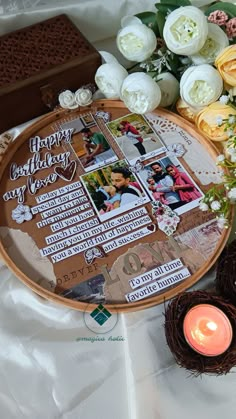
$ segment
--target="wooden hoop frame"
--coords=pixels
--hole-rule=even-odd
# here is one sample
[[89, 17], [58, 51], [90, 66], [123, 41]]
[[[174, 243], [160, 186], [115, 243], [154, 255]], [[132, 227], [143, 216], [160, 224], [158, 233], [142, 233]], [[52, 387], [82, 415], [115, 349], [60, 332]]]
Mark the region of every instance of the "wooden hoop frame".
[[[230, 228], [224, 231], [217, 247], [211, 258], [207, 260], [199, 270], [181, 283], [163, 294], [150, 297], [146, 299], [131, 303], [105, 304], [106, 308], [112, 312], [127, 312], [139, 310], [159, 304], [175, 296], [179, 293], [189, 288], [202, 278], [217, 260], [226, 243], [230, 233]], [[90, 304], [68, 299], [60, 296], [43, 288], [22, 272], [11, 259], [4, 247], [0, 237], [0, 256], [11, 271], [26, 285], [36, 293], [44, 298], [63, 305], [73, 309], [84, 311], [90, 311], [98, 305], [91, 303]], [[20, 134], [17, 140], [9, 144], [5, 147], [4, 154], [4, 159], [0, 159], [0, 181], [7, 165], [16, 151], [26, 140], [40, 129], [58, 120], [64, 115], [68, 115], [73, 113], [77, 114], [79, 110], [71, 111], [67, 111], [59, 109], [48, 114], [37, 121]], [[167, 110], [159, 108], [153, 112], [172, 121], [192, 135], [202, 144], [210, 155], [215, 159], [219, 152], [216, 147], [201, 135], [192, 124], [181, 117]], [[79, 109], [80, 113], [89, 112], [94, 112], [94, 110], [102, 110], [107, 111], [118, 108], [126, 109], [122, 101], [111, 100], [98, 100], [88, 107]], [[233, 211], [231, 211], [231, 222], [233, 215]]]

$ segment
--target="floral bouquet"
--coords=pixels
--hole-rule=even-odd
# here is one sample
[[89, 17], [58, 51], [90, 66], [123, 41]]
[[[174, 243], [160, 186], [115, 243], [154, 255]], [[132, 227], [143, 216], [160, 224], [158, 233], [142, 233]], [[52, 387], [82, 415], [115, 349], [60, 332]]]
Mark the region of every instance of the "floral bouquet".
[[[236, 3], [222, 1], [216, 2], [205, 0], [177, 0], [160, 0], [155, 6], [156, 12], [145, 11], [135, 16], [124, 16], [121, 22], [121, 28], [117, 34], [116, 43], [119, 51], [132, 64], [130, 68], [124, 68], [113, 55], [104, 51], [100, 51], [104, 62], [97, 70], [95, 80], [100, 96], [112, 99], [121, 99], [131, 112], [142, 114], [149, 112], [160, 106], [176, 111], [186, 119], [194, 123], [203, 135], [210, 140], [224, 144], [224, 153], [218, 157], [218, 164], [228, 168], [230, 174], [223, 178], [223, 183], [207, 193], [201, 204], [201, 209], [217, 212], [221, 225], [228, 226], [229, 203], [236, 199], [236, 26]], [[91, 104], [93, 93], [87, 87], [79, 89], [75, 94], [69, 91], [64, 92], [58, 97], [62, 107], [73, 108]], [[204, 6], [200, 8], [195, 5]]]

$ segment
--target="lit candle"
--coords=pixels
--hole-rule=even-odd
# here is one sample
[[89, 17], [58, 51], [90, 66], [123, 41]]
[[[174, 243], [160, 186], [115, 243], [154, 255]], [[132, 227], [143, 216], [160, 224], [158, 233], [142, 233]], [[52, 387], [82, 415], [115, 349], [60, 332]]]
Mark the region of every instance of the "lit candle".
[[210, 304], [201, 304], [195, 306], [188, 311], [184, 319], [183, 328], [185, 338], [188, 344], [197, 352], [205, 356], [216, 356], [225, 352], [231, 344], [233, 333], [231, 324], [228, 318], [222, 310]]

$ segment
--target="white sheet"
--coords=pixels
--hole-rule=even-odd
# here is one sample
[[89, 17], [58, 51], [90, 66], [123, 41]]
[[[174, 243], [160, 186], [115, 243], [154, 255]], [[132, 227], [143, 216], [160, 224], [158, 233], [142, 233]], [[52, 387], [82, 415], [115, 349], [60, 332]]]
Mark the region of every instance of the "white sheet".
[[[83, 314], [57, 305], [34, 294], [0, 262], [0, 285], [1, 293], [0, 316], [0, 419], [167, 419], [210, 419], [234, 419], [236, 415], [235, 388], [235, 374], [219, 377], [188, 378], [190, 374], [177, 366], [165, 342], [163, 323], [163, 304], [140, 312], [119, 315], [117, 326], [106, 336], [120, 336], [125, 340], [120, 342], [100, 342], [76, 341], [77, 338], [94, 336], [85, 326]], [[113, 50], [115, 41], [107, 38], [114, 36], [119, 26], [119, 20], [122, 15], [152, 9], [155, 1], [144, 0], [116, 1], [107, 0], [53, 1], [17, 1], [1, 0], [0, 11], [5, 13], [0, 16], [0, 31], [3, 33], [57, 14], [63, 11], [69, 14], [89, 39]], [[193, 287], [203, 289], [211, 285], [215, 274], [213, 270]], [[11, 131], [15, 137], [24, 126]], [[12, 12], [6, 6], [14, 5]], [[235, 237], [235, 225], [231, 237]]]

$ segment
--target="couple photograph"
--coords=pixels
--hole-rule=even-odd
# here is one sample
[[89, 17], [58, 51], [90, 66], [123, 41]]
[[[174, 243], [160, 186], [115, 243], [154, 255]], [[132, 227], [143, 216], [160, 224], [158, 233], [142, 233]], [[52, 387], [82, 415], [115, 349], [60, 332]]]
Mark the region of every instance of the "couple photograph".
[[115, 164], [104, 167], [93, 172], [82, 176], [82, 180], [95, 208], [99, 215], [101, 220], [104, 220], [113, 217], [114, 215], [122, 213], [136, 206], [150, 201], [141, 184], [136, 177], [130, 170], [125, 161], [121, 161]]
[[145, 166], [143, 170], [139, 174], [141, 178], [144, 182], [149, 194], [153, 200], [158, 201], [168, 206], [179, 214], [183, 213], [197, 206], [198, 206], [199, 200], [203, 197], [203, 193], [199, 189], [195, 183], [180, 164], [173, 164], [169, 157], [164, 157]]
[[142, 115], [136, 114], [130, 114], [115, 120], [108, 123], [107, 126], [114, 138], [116, 142], [127, 159], [131, 162], [135, 161], [141, 156], [147, 155], [151, 153], [155, 152], [155, 155], [160, 153], [163, 146], [158, 135], [154, 131]]
[[77, 157], [86, 171], [90, 171], [96, 168], [114, 161], [118, 159], [115, 153], [111, 147], [106, 137], [101, 131], [94, 118], [92, 114], [89, 114], [79, 117], [78, 117], [68, 123], [61, 124], [63, 129], [67, 128], [67, 126], [74, 129], [72, 138], [71, 145]]

